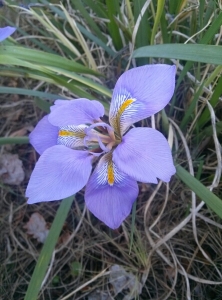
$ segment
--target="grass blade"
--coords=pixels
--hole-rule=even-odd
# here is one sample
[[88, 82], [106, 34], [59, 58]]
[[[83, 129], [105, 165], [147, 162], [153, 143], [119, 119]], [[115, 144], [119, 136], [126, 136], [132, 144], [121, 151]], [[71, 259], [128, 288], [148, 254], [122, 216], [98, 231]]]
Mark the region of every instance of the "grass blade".
[[[194, 95], [193, 99], [191, 103], [186, 111], [184, 116], [181, 122], [180, 127], [182, 129], [184, 129], [190, 119], [191, 116], [196, 106], [200, 96], [202, 95], [203, 91], [203, 87], [206, 86], [210, 85], [221, 72], [221, 66], [217, 66], [215, 69], [207, 79], [203, 82]], [[220, 88], [219, 91], [221, 90]], [[220, 94], [218, 97], [219, 98]], [[215, 107], [215, 104], [214, 105]], [[199, 125], [199, 122], [198, 123]]]
[[177, 167], [176, 165], [177, 175], [192, 191], [196, 193], [196, 195], [208, 205], [222, 220], [222, 200], [220, 199], [215, 195], [199, 181], [188, 172], [182, 167], [178, 165]]
[[22, 136], [18, 137], [0, 137], [0, 145], [13, 144], [28, 144], [29, 142], [29, 138], [26, 136]]
[[[210, 103], [213, 108], [217, 105], [219, 101], [219, 97], [221, 97], [222, 93], [222, 77], [220, 77], [213, 93], [210, 100]], [[208, 109], [206, 107], [205, 109], [201, 115], [198, 120], [198, 124], [199, 128], [201, 128], [209, 121], [210, 117], [210, 113]]]
[[144, 57], [154, 57], [161, 58], [180, 59], [190, 61], [200, 62], [212, 64], [221, 65], [222, 63], [222, 46], [207, 45], [201, 44], [164, 44], [160, 45], [155, 45], [142, 47], [134, 51], [133, 58]]
[[44, 98], [51, 100], [62, 99], [68, 99], [63, 96], [58, 95], [44, 92], [39, 91], [31, 90], [20, 88], [6, 87], [0, 86], [0, 94], [13, 94], [24, 95], [37, 97]]
[[105, 43], [106, 43], [106, 39], [104, 35], [102, 34], [101, 30], [97, 25], [96, 23], [90, 15], [83, 4], [81, 0], [73, 0], [71, 1], [76, 8], [80, 13], [81, 15], [88, 24], [89, 26], [94, 32], [99, 39]]
[[157, 3], [157, 8], [154, 24], [152, 31], [151, 39], [150, 44], [153, 45], [154, 43], [155, 36], [158, 28], [163, 11], [165, 2], [164, 0], [158, 0]]
[[120, 35], [119, 28], [116, 22], [114, 17], [119, 11], [119, 2], [116, 0], [111, 0], [113, 1], [107, 0], [106, 1], [108, 15], [110, 22], [108, 23], [108, 27], [110, 32], [111, 38], [112, 36], [113, 43], [116, 49], [118, 50], [122, 49], [122, 40]]
[[50, 53], [48, 53], [41, 51], [27, 48], [16, 46], [3, 46], [5, 47], [0, 47], [0, 54], [3, 55], [12, 56], [13, 58], [17, 58], [25, 61], [35, 63], [39, 65], [45, 66], [62, 67], [64, 69], [74, 72], [85, 74], [99, 75], [99, 73], [92, 70], [74, 61], [61, 56]]
[[39, 108], [47, 113], [51, 112], [50, 111], [50, 107], [52, 104], [42, 99], [38, 98], [37, 97], [34, 101], [35, 105]]
[[51, 258], [60, 233], [73, 201], [73, 196], [63, 199], [57, 212], [55, 218], [51, 227], [47, 238], [43, 246], [30, 282], [24, 300], [36, 300], [46, 273]]
[[[143, 11], [144, 5], [146, 5], [147, 0], [143, 0], [139, 1], [135, 0], [133, 1], [134, 15], [134, 20], [136, 25], [138, 23], [139, 26], [137, 30], [135, 42], [135, 48], [137, 48], [137, 49], [146, 45], [149, 45], [150, 41], [150, 37], [152, 33], [151, 28], [148, 21], [147, 23], [149, 16], [147, 8], [146, 10], [143, 14], [142, 16], [141, 12]], [[136, 60], [138, 66], [141, 66], [148, 63], [150, 61], [146, 58], [140, 58]]]

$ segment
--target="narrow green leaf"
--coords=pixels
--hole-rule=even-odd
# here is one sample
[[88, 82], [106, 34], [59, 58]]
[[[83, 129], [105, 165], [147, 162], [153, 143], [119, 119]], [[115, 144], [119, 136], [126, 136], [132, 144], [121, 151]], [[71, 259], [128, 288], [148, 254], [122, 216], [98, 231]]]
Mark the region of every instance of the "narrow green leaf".
[[204, 83], [202, 83], [202, 84], [195, 93], [191, 103], [186, 111], [182, 120], [180, 124], [180, 128], [183, 130], [192, 116], [192, 114], [197, 104], [198, 100], [200, 96], [203, 92]]
[[192, 191], [196, 193], [196, 195], [208, 205], [222, 220], [222, 200], [220, 199], [207, 188], [199, 181], [188, 172], [182, 167], [178, 165], [177, 167], [176, 165], [177, 175]]
[[71, 206], [73, 201], [73, 195], [61, 201], [61, 203], [51, 227], [47, 238], [44, 244], [39, 257], [28, 287], [24, 300], [35, 300], [38, 298], [38, 294], [41, 288], [42, 283], [44, 278], [54, 250], [59, 236]]
[[11, 56], [14, 58], [17, 58], [23, 60], [27, 62], [34, 63], [38, 64], [40, 66], [44, 66], [61, 67], [69, 71], [71, 71], [79, 73], [96, 75], [100, 75], [99, 73], [92, 70], [74, 61], [61, 56], [50, 53], [45, 52], [28, 48], [13, 46], [3, 46], [1, 47], [0, 48], [0, 55], [4, 55]]
[[[0, 54], [0, 63], [4, 64], [6, 62], [11, 65], [16, 65], [26, 67], [31, 69], [32, 70], [37, 70], [43, 73], [44, 74], [48, 74], [44, 77], [46, 82], [50, 82], [55, 84], [60, 82], [61, 81], [63, 82], [60, 84], [65, 86], [75, 93], [80, 95], [84, 97], [88, 93], [82, 90], [82, 91], [77, 87], [69, 83], [68, 81], [70, 78], [73, 79], [81, 85], [92, 88], [98, 92], [106, 96], [111, 97], [111, 91], [107, 88], [102, 85], [97, 83], [90, 79], [79, 75], [73, 72], [70, 72], [63, 69], [51, 67], [52, 66], [42, 66], [40, 65], [27, 62], [21, 59], [17, 59], [13, 57]], [[31, 78], [35, 78], [38, 79], [34, 71], [34, 74], [29, 74]], [[67, 82], [62, 79], [65, 77], [61, 77], [61, 73], [62, 74], [68, 77]], [[44, 80], [42, 77], [42, 79], [38, 78], [41, 80]], [[52, 80], [48, 80], [52, 78], [54, 79]], [[89, 98], [93, 98], [90, 96], [89, 94]], [[26, 72], [25, 75], [27, 76]]]
[[63, 87], [65, 87], [70, 91], [79, 97], [84, 98], [93, 99], [94, 97], [89, 93], [79, 87], [80, 84], [75, 80], [71, 81], [65, 77], [60, 74], [60, 72], [58, 76], [58, 73], [54, 73], [56, 74], [47, 74], [48, 77], [52, 79], [53, 79], [54, 83], [55, 83]]
[[158, 28], [163, 11], [165, 2], [165, 0], [157, 0], [157, 9], [153, 27], [151, 36], [150, 45], [153, 45], [154, 43], [155, 36]]
[[206, 25], [214, 13], [216, 9], [215, 0], [211, 0], [207, 3], [206, 7], [206, 11], [205, 13], [203, 22], [204, 26]]
[[105, 37], [102, 33], [100, 28], [98, 27], [96, 23], [93, 19], [89, 14], [86, 9], [81, 0], [72, 0], [73, 5], [75, 6], [77, 10], [79, 10], [80, 13], [82, 18], [88, 23], [89, 27], [98, 37], [101, 40], [105, 43], [106, 42], [106, 38]]
[[[17, 29], [21, 36], [29, 36], [29, 40], [35, 45], [39, 48], [43, 50], [47, 53], [54, 53], [55, 55], [55, 52], [49, 47], [44, 43], [33, 37], [28, 33], [21, 28], [25, 28], [25, 26], [19, 26]], [[5, 20], [7, 25], [10, 25], [14, 27], [17, 27], [15, 23], [12, 22], [12, 20], [3, 16]], [[29, 23], [27, 28], [31, 27]], [[23, 20], [24, 22], [24, 19]]]
[[83, 27], [83, 26], [77, 23], [77, 26], [83, 35], [87, 37], [92, 41], [96, 43], [96, 44], [104, 49], [107, 53], [113, 57], [117, 56], [116, 55], [116, 52], [115, 52], [109, 47], [101, 40], [96, 36], [94, 35]]
[[170, 43], [171, 35], [171, 33], [169, 33], [169, 29], [166, 27], [168, 26], [166, 18], [166, 14], [164, 10], [163, 11], [160, 21], [161, 30], [162, 34], [163, 42], [165, 44]]
[[48, 93], [39, 91], [25, 89], [21, 88], [5, 87], [0, 86], [0, 94], [13, 94], [24, 95], [37, 97], [46, 98], [50, 100], [63, 99], [68, 99], [63, 96]]
[[[102, 47], [109, 55], [113, 56], [117, 55], [116, 54], [111, 48], [107, 46], [105, 42], [99, 38], [97, 37], [99, 36], [94, 35], [85, 28], [80, 24], [77, 21], [76, 23], [78, 28], [82, 34], [94, 42], [98, 45]], [[62, 19], [66, 20], [66, 16], [65, 16], [64, 12], [57, 7], [50, 5], [49, 8], [53, 12], [59, 15]], [[91, 2], [91, 1], [88, 0], [86, 4], [87, 5], [91, 8], [90, 4], [92, 4], [92, 6], [95, 10], [95, 12], [100, 11], [100, 9], [98, 3], [93, 5]], [[103, 15], [99, 14], [99, 17], [104, 18], [108, 18], [106, 14], [105, 16], [104, 8], [103, 11], [101, 8], [102, 14]], [[47, 1], [45, 1], [41, 0], [42, 3], [47, 3]], [[58, 23], [56, 27], [60, 27]], [[51, 21], [53, 22], [54, 20], [52, 19]], [[70, 34], [72, 34], [71, 32]], [[61, 46], [62, 48], [62, 45]]]
[[[205, 44], [209, 43], [211, 39], [213, 39], [215, 35], [218, 31], [221, 25], [222, 21], [222, 11], [212, 23], [204, 34], [200, 41], [199, 40], [199, 44]], [[177, 80], [175, 91], [180, 85], [180, 84], [187, 73], [192, 66], [194, 62], [188, 61], [185, 65]], [[171, 106], [170, 110], [169, 115], [172, 115], [176, 99], [175, 94], [171, 102]], [[172, 1], [176, 2], [173, 0], [172, 0]]]
[[111, 0], [106, 0], [107, 10], [108, 15], [110, 22], [108, 23], [108, 27], [110, 32], [111, 38], [112, 36], [113, 43], [116, 49], [119, 50], [122, 48], [122, 40], [120, 34], [118, 25], [116, 23], [114, 16], [116, 16], [119, 10], [119, 2], [118, 0], [114, 0], [110, 1]]
[[91, 8], [99, 18], [103, 18], [107, 19], [108, 18], [107, 11], [105, 11], [104, 6], [102, 1], [95, 0], [97, 1], [91, 0], [83, 0], [85, 4]]
[[[146, 10], [142, 17], [139, 24], [139, 29], [138, 27], [135, 43], [135, 48], [139, 48], [143, 46], [149, 45], [150, 41], [150, 38], [152, 33], [150, 25], [148, 21], [149, 17], [148, 11]], [[137, 20], [141, 15], [141, 11], [144, 5], [147, 1], [148, 0], [143, 0], [137, 1], [139, 0], [134, 0], [133, 2], [134, 16], [134, 20], [135, 24]], [[148, 63], [149, 61], [149, 59], [145, 58], [140, 58], [136, 60], [138, 66], [141, 66]]]
[[18, 59], [12, 55], [2, 54], [1, 52], [1, 48], [3, 47], [0, 47], [0, 64], [14, 65], [19, 66], [26, 67], [31, 69], [35, 69], [44, 73], [50, 72], [42, 65], [37, 64], [30, 62], [28, 62], [23, 59]]
[[[213, 129], [212, 125], [211, 125], [207, 127], [200, 131], [199, 135], [195, 135], [194, 138], [195, 144], [198, 140], [200, 141], [204, 139], [204, 137], [209, 137], [213, 135]], [[222, 134], [222, 121], [220, 121], [216, 123], [216, 129], [217, 135]]]
[[133, 58], [144, 57], [152, 57], [163, 58], [178, 59], [205, 63], [222, 65], [222, 46], [209, 45], [199, 44], [163, 44], [161, 45], [154, 45], [150, 46], [142, 47], [134, 51]]
[[189, 31], [189, 36], [191, 36], [195, 35], [198, 30], [197, 25], [197, 18], [196, 11], [192, 11], [190, 20]]
[[168, 3], [169, 7], [169, 13], [173, 15], [177, 14], [176, 13], [177, 7], [179, 1], [171, 0], [169, 0], [169, 5]]
[[[217, 105], [219, 101], [219, 97], [221, 97], [222, 93], [222, 75], [219, 79], [215, 89], [211, 97], [210, 102], [210, 103], [213, 108]], [[199, 128], [202, 128], [210, 119], [210, 113], [208, 109], [209, 108], [205, 108], [205, 109], [201, 115], [198, 119], [198, 124]]]
[[204, 27], [203, 24], [204, 16], [205, 0], [200, 0], [199, 11], [199, 30], [200, 30]]
[[[198, 89], [196, 93], [195, 93], [191, 103], [186, 111], [184, 116], [180, 124], [180, 128], [183, 129], [184, 129], [188, 122], [197, 104], [197, 102], [199, 99], [199, 98], [203, 92], [203, 87], [206, 86], [210, 85], [221, 72], [221, 66], [217, 66], [214, 70], [209, 76], [201, 85]], [[219, 94], [218, 98], [220, 96]]]
[[129, 31], [132, 32], [135, 24], [134, 19], [134, 17], [132, 9], [132, 5], [130, 0], [127, 0], [125, 1], [126, 5], [125, 3], [126, 7], [126, 13], [127, 19], [129, 23], [130, 26]]
[[[60, 74], [54, 74], [50, 73], [50, 75], [48, 69], [44, 69], [44, 72], [41, 72], [35, 69], [35, 65], [32, 65], [32, 69], [28, 69], [26, 70], [22, 68], [9, 68], [8, 71], [5, 67], [4, 71], [0, 70], [0, 75], [4, 76], [15, 77], [22, 77], [35, 79], [41, 81], [63, 87], [67, 88], [70, 91], [79, 97], [84, 97], [90, 99], [95, 98], [92, 95], [85, 91], [79, 88], [78, 85], [82, 85], [84, 88], [84, 85], [74, 80], [70, 81], [69, 78], [66, 77]], [[15, 64], [22, 65], [26, 64], [25, 62], [17, 60], [10, 60]], [[56, 99], [64, 99], [64, 97], [62, 96], [58, 96], [54, 98]], [[41, 94], [36, 96], [41, 97]], [[0, 62], [1, 60], [1, 54], [0, 56]], [[46, 97], [49, 99], [51, 98]]]
[[179, 0], [174, 2], [178, 3], [177, 4], [177, 6], [175, 14], [178, 15], [180, 12], [181, 14], [181, 12], [183, 8], [187, 3], [187, 0]]
[[111, 97], [112, 95], [111, 91], [107, 88], [100, 84], [95, 82], [92, 80], [88, 78], [86, 78], [75, 73], [64, 70], [60, 68], [47, 67], [47, 69], [56, 73], [57, 72], [75, 80], [81, 84], [83, 84], [91, 88], [104, 95], [105, 96]]
[[0, 145], [13, 144], [28, 144], [29, 142], [29, 138], [26, 136], [22, 136], [18, 137], [0, 137]]
[[52, 105], [48, 102], [42, 99], [38, 98], [37, 97], [34, 101], [36, 106], [42, 110], [48, 113], [50, 112], [50, 107]]

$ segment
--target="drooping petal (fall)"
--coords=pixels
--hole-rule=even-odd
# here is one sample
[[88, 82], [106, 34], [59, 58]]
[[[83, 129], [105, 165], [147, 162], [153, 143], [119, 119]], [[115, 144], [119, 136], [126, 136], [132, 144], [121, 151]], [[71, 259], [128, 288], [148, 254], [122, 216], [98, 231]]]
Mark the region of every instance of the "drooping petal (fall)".
[[73, 150], [62, 145], [56, 145], [46, 150], [39, 159], [30, 178], [26, 192], [26, 197], [28, 197], [28, 203], [30, 204], [47, 201], [59, 200], [74, 194], [84, 187], [88, 180], [92, 169], [91, 162], [93, 157], [84, 151]]
[[32, 132], [30, 133], [29, 138], [30, 142], [35, 149], [40, 155], [47, 149], [57, 144], [58, 135], [59, 129], [58, 127], [52, 125], [48, 120], [48, 115], [47, 115], [40, 120]]
[[170, 100], [174, 92], [175, 84], [175, 75], [176, 67], [162, 64], [155, 65], [150, 65], [134, 68], [122, 74], [118, 80], [114, 89], [110, 109], [109, 119], [116, 132], [121, 135], [134, 123], [146, 118], [156, 113], [165, 107]]
[[122, 139], [122, 141], [113, 152], [113, 160], [115, 163], [122, 171], [138, 181], [150, 183], [157, 183], [157, 178], [158, 178], [166, 182], [169, 182], [172, 175], [174, 175], [176, 171], [173, 162], [171, 151], [168, 143], [164, 136], [158, 131], [150, 128], [132, 128]]
[[7, 27], [1, 28], [0, 29], [0, 42], [4, 40], [15, 32], [16, 28], [8, 26]]
[[136, 199], [138, 195], [138, 185], [136, 181], [128, 176], [118, 169], [116, 165], [112, 161], [112, 156], [110, 153], [103, 156], [100, 160], [89, 180], [86, 187], [85, 196], [85, 200], [87, 207], [96, 217], [102, 221], [108, 226], [113, 229], [115, 229], [119, 227], [123, 221], [130, 213], [133, 203]]
[[95, 100], [90, 100], [83, 98], [72, 100], [69, 101], [65, 100], [65, 104], [62, 104], [61, 101], [52, 109], [49, 115], [49, 121], [52, 125], [61, 127], [63, 126], [72, 125], [76, 126], [81, 124], [92, 123], [95, 121], [99, 121], [104, 114], [104, 108], [102, 104]]

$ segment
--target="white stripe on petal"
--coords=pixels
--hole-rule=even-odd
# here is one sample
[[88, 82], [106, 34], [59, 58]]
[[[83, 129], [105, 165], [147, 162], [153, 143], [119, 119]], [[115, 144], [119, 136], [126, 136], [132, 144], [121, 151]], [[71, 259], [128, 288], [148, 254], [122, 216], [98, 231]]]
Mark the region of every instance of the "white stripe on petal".
[[61, 127], [58, 134], [57, 144], [66, 146], [67, 147], [74, 149], [76, 149], [80, 147], [84, 147], [84, 139], [86, 135], [85, 132], [85, 128], [89, 127], [86, 125], [72, 126], [74, 125], [69, 125], [67, 126]]
[[118, 135], [122, 136], [132, 123], [131, 118], [137, 111], [141, 109], [141, 104], [127, 92], [125, 91], [121, 91], [121, 93], [117, 94], [115, 98], [116, 99], [112, 99], [109, 117], [110, 123], [113, 127]]
[[110, 153], [108, 153], [101, 158], [95, 170], [97, 183], [99, 187], [99, 185], [107, 185], [112, 186], [115, 184], [117, 184], [123, 182], [126, 175], [119, 171], [119, 170], [112, 160], [112, 154]]

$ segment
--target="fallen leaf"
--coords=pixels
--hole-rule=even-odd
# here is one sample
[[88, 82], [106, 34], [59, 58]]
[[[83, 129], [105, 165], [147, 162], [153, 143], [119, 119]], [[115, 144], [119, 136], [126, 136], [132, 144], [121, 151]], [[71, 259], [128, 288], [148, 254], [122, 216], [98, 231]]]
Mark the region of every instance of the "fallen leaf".
[[109, 292], [105, 292], [98, 290], [95, 291], [88, 295], [88, 300], [111, 300], [114, 299], [110, 297], [108, 293]]
[[110, 283], [113, 287], [115, 294], [116, 295], [124, 290], [128, 289], [129, 290], [128, 294], [124, 296], [123, 300], [129, 300], [133, 299], [139, 295], [142, 291], [142, 284], [141, 284], [136, 276], [129, 272], [126, 272], [124, 268], [123, 267], [116, 264], [116, 265], [111, 266], [110, 271], [110, 276], [109, 281]]
[[42, 215], [38, 213], [33, 213], [30, 218], [26, 225], [24, 225], [24, 228], [28, 230], [27, 231], [28, 234], [34, 236], [32, 237], [36, 239], [43, 244], [49, 232], [46, 222]]
[[66, 232], [62, 233], [58, 240], [58, 244], [65, 244], [69, 240], [71, 235], [70, 234], [67, 230]]
[[25, 136], [29, 130], [30, 133], [32, 130], [31, 126], [27, 126], [27, 127], [22, 128], [18, 130], [17, 130], [10, 134], [10, 137], [12, 137]]
[[2, 154], [0, 157], [0, 178], [3, 183], [13, 185], [19, 185], [24, 179], [25, 175], [24, 171], [22, 167], [22, 162], [18, 157], [18, 155], [14, 155], [9, 153], [5, 154]]

